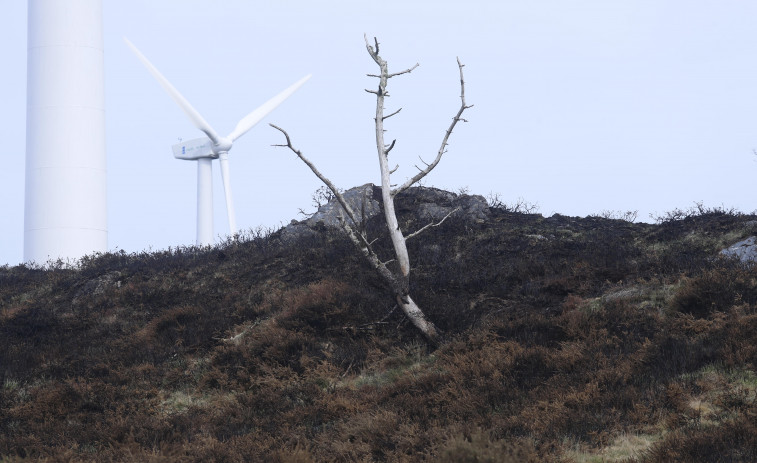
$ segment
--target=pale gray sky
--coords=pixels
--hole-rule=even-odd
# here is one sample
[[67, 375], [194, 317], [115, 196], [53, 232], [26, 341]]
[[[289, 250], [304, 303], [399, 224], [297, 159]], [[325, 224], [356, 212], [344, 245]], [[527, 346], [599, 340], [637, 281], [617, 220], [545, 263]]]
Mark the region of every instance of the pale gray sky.
[[[399, 139], [391, 157], [402, 167], [394, 176], [400, 181], [413, 174], [418, 155], [431, 160], [460, 101], [456, 55], [466, 64], [466, 98], [473, 106], [452, 138], [450, 149], [425, 185], [486, 195], [493, 191], [509, 202], [521, 197], [540, 205], [540, 212], [583, 216], [605, 210], [639, 210], [639, 219], [702, 201], [709, 206], [734, 206], [746, 212], [757, 209], [753, 192], [757, 139], [757, 3], [750, 1], [633, 0], [427, 1], [389, 0], [370, 2], [350, 0], [252, 2], [245, 0], [131, 0], [127, 2], [104, 0], [108, 168], [109, 244], [111, 250], [141, 251], [195, 242], [196, 163], [174, 159], [169, 148], [178, 140], [202, 136], [121, 41], [125, 35], [153, 62], [218, 132], [228, 133], [240, 118], [307, 73], [314, 78], [236, 144], [229, 157], [239, 227], [276, 226], [298, 217], [298, 208], [308, 208], [319, 182], [290, 151], [269, 146], [283, 139], [267, 122], [287, 128], [295, 144], [342, 188], [379, 181], [372, 122], [375, 99], [363, 89], [376, 87], [375, 80], [364, 76], [377, 70], [364, 48], [363, 33], [380, 38], [382, 54], [395, 72], [420, 62], [414, 73], [391, 80], [387, 111], [402, 107], [402, 113], [388, 121], [388, 137]], [[22, 260], [25, 129], [26, 45], [26, 1], [6, 0], [0, 37], [4, 69], [0, 91], [0, 129], [5, 150], [0, 178], [0, 263], [17, 264]], [[228, 233], [218, 164], [214, 165], [216, 234]]]

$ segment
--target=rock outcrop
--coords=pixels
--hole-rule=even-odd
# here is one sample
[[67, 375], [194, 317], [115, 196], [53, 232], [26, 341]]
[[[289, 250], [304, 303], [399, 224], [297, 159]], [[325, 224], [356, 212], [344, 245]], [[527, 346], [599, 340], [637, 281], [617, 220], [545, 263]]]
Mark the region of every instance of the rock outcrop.
[[488, 205], [484, 197], [479, 195], [460, 195], [436, 188], [422, 187], [416, 187], [408, 190], [397, 198], [397, 211], [414, 211], [418, 218], [432, 222], [440, 220], [459, 207], [457, 214], [471, 221], [484, 221], [488, 219], [490, 214]]
[[720, 252], [721, 255], [728, 257], [738, 258], [742, 263], [750, 263], [757, 262], [757, 236], [753, 236], [738, 242]]
[[[489, 207], [484, 197], [479, 195], [460, 195], [436, 188], [422, 187], [413, 187], [398, 195], [395, 201], [398, 215], [411, 214], [423, 221], [433, 222], [440, 221], [454, 210], [459, 209], [454, 215], [461, 216], [470, 221], [483, 222], [487, 220], [490, 214]], [[340, 216], [344, 215], [341, 206], [335, 198], [322, 206], [310, 217], [302, 221], [293, 221], [282, 230], [282, 239], [289, 241], [314, 235], [320, 227], [333, 228], [340, 228]], [[370, 183], [345, 191], [343, 195], [355, 214], [358, 221], [368, 221], [382, 212], [381, 188]]]

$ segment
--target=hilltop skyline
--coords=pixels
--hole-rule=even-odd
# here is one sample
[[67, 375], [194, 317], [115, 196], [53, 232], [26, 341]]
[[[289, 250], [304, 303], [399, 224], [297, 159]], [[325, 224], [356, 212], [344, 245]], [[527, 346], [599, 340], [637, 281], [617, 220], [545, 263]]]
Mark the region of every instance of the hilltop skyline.
[[[521, 3], [473, 1], [463, 9], [455, 1], [405, 3], [393, 0], [377, 4], [331, 1], [319, 5], [298, 1], [254, 6], [238, 0], [223, 3], [138, 0], [127, 4], [108, 2], [104, 4], [109, 249], [132, 252], [194, 243], [196, 176], [194, 163], [174, 160], [169, 148], [178, 140], [201, 136], [121, 41], [124, 35], [134, 42], [215, 128], [229, 132], [239, 118], [302, 76], [312, 72], [313, 78], [229, 152], [239, 228], [276, 227], [298, 217], [298, 209], [308, 209], [319, 181], [288, 151], [270, 146], [283, 141], [268, 122], [286, 128], [297, 147], [342, 189], [379, 181], [372, 130], [374, 97], [363, 90], [375, 87], [375, 65], [366, 52], [362, 34], [378, 38], [391, 69], [400, 70], [421, 63], [411, 74], [392, 79], [387, 110], [404, 109], [387, 124], [389, 139], [398, 138], [392, 161], [401, 166], [395, 177], [399, 183], [413, 174], [418, 158], [432, 159], [460, 100], [456, 56], [465, 64], [468, 124], [457, 127], [448, 152], [425, 184], [455, 191], [463, 187], [475, 194], [497, 193], [507, 202], [523, 199], [539, 204], [541, 214], [587, 215], [605, 210], [639, 210], [638, 220], [650, 221], [649, 215], [694, 205], [735, 207], [747, 213], [757, 209], [750, 186], [757, 167], [752, 151], [757, 145], [757, 33], [751, 24], [757, 5], [728, 0], [714, 8], [683, 2], [622, 2], [610, 5], [598, 0], [583, 0], [566, 5], [555, 0]], [[7, 26], [0, 34], [7, 71], [3, 77], [0, 115], [6, 162], [0, 175], [3, 227], [0, 243], [0, 264], [16, 265], [22, 260], [26, 89], [26, 2], [11, 2], [6, 9]], [[218, 166], [214, 166], [215, 231], [223, 235], [227, 230]]]

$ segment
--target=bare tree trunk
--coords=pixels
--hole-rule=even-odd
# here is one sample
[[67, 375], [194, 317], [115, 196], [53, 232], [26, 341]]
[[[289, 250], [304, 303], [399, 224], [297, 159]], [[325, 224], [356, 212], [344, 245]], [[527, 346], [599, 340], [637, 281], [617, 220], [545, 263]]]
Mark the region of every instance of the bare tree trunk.
[[[390, 168], [388, 162], [388, 155], [394, 144], [387, 146], [384, 140], [384, 102], [389, 75], [387, 62], [378, 55], [366, 40], [367, 47], [370, 55], [380, 67], [379, 86], [378, 90], [374, 92], [377, 96], [375, 123], [375, 133], [381, 176], [381, 186], [385, 220], [388, 227], [391, 239], [403, 278], [409, 278], [410, 264], [405, 239], [397, 221], [394, 203], [394, 197], [391, 192]], [[411, 72], [417, 65], [416, 66], [404, 72]]]
[[384, 116], [384, 101], [388, 94], [386, 89], [389, 78], [412, 72], [418, 65], [397, 73], [389, 73], [387, 62], [379, 56], [379, 43], [374, 38], [375, 48], [366, 39], [366, 47], [370, 55], [379, 66], [381, 74], [368, 76], [380, 78], [378, 90], [365, 90], [377, 96], [375, 121], [376, 143], [379, 160], [384, 215], [399, 268], [399, 274], [392, 272], [373, 250], [372, 245], [360, 223], [356, 219], [356, 215], [337, 188], [298, 150], [293, 147], [289, 136], [284, 130], [272, 124], [271, 126], [282, 132], [286, 137], [287, 145], [275, 145], [286, 147], [293, 151], [333, 193], [342, 207], [347, 217], [342, 217], [342, 226], [352, 241], [388, 286], [399, 306], [414, 326], [423, 333], [427, 340], [435, 344], [439, 342], [441, 332], [426, 316], [409, 295], [410, 261], [405, 240], [416, 236], [430, 227], [438, 226], [451, 215], [453, 211], [437, 223], [430, 223], [406, 237], [399, 226], [394, 205], [394, 197], [422, 179], [437, 165], [446, 149], [449, 137], [458, 121], [466, 121], [460, 117], [466, 108], [471, 107], [466, 105], [464, 94], [463, 66], [458, 59], [461, 88], [461, 105], [443, 139], [442, 144], [434, 161], [423, 169], [397, 189], [392, 192], [391, 185], [391, 174], [395, 171], [389, 168], [388, 155], [394, 146], [396, 140], [387, 146], [384, 140], [384, 120], [399, 113], [401, 109]]
[[[384, 214], [385, 219], [398, 263], [400, 271], [398, 288], [394, 291], [397, 302], [412, 324], [422, 332], [426, 338], [435, 343], [438, 342], [440, 333], [437, 327], [429, 320], [409, 295], [410, 262], [405, 238], [399, 225], [396, 215], [393, 195], [391, 189], [391, 173], [388, 161], [388, 155], [395, 142], [387, 146], [384, 140], [384, 103], [389, 76], [387, 62], [379, 56], [377, 41], [375, 49], [369, 44], [366, 36], [366, 46], [370, 55], [379, 66], [380, 70], [378, 90], [374, 93], [377, 95], [376, 104], [375, 127], [376, 145], [379, 161], [381, 177], [381, 186]], [[417, 65], [403, 72], [410, 73]]]

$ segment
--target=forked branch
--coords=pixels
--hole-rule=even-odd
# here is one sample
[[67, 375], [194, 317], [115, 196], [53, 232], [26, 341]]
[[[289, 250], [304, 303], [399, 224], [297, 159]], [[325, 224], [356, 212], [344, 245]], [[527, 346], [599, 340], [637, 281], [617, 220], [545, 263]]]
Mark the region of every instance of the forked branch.
[[432, 163], [428, 164], [426, 168], [420, 169], [418, 173], [399, 187], [391, 191], [393, 196], [399, 194], [418, 182], [434, 169], [441, 159], [442, 155], [446, 152], [446, 148], [450, 137], [457, 123], [461, 121], [468, 122], [461, 117], [465, 110], [472, 107], [474, 105], [467, 105], [465, 98], [465, 86], [463, 70], [464, 66], [457, 57], [457, 62], [459, 69], [461, 92], [461, 104], [452, 122], [446, 131], [440, 147], [436, 157]]

